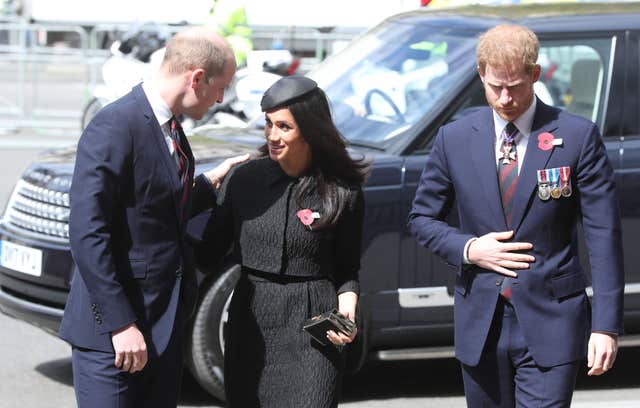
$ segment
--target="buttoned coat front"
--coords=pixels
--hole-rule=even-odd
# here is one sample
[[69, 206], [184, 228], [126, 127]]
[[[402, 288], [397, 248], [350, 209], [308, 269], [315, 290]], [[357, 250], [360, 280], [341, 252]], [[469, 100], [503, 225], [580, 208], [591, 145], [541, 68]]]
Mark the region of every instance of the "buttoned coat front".
[[[613, 170], [608, 161], [604, 145], [596, 126], [590, 121], [538, 102], [531, 133], [515, 191], [512, 218], [513, 242], [531, 242], [534, 248], [528, 252], [536, 258], [529, 269], [517, 271], [519, 276], [513, 281], [511, 298], [529, 350], [538, 366], [551, 367], [584, 358], [590, 331], [622, 333], [623, 287], [621, 232]], [[419, 242], [457, 268], [455, 291], [455, 348], [457, 359], [471, 367], [478, 363], [491, 325], [503, 276], [473, 265], [462, 265], [463, 250], [468, 240], [492, 232], [508, 230], [502, 208], [497, 178], [494, 128], [491, 108], [485, 108], [440, 129], [422, 175], [409, 217], [409, 228]], [[537, 196], [537, 170], [564, 167], [570, 167], [571, 196], [545, 200]], [[592, 274], [593, 310], [585, 290], [590, 283], [579, 261], [577, 227], [580, 222], [583, 227]], [[546, 150], [537, 144], [539, 136], [546, 132], [563, 141]], [[454, 204], [459, 215], [459, 226], [450, 226], [443, 220]]]

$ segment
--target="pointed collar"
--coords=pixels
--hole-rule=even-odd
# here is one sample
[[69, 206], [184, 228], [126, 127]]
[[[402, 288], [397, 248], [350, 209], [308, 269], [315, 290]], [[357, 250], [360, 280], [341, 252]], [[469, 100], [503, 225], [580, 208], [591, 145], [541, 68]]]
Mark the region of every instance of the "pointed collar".
[[[527, 110], [515, 120], [513, 122], [525, 141], [528, 140], [531, 133], [537, 105], [537, 97], [533, 96], [533, 101]], [[493, 110], [493, 115], [494, 127], [496, 135], [496, 140], [500, 139], [503, 130], [508, 122], [502, 118]]]
[[173, 116], [171, 111], [167, 104], [163, 99], [153, 81], [149, 80], [142, 83], [142, 88], [150, 104], [155, 117], [161, 127], [167, 123]]

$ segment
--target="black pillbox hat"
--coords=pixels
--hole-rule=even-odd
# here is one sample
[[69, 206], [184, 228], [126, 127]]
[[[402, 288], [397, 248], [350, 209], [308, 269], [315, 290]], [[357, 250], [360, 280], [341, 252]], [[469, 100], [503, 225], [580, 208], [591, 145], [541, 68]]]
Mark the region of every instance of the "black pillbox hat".
[[282, 77], [271, 86], [264, 94], [261, 101], [261, 108], [263, 112], [268, 111], [280, 106], [288, 105], [291, 101], [308, 93], [317, 88], [317, 83], [311, 79], [303, 76], [295, 75], [291, 76]]

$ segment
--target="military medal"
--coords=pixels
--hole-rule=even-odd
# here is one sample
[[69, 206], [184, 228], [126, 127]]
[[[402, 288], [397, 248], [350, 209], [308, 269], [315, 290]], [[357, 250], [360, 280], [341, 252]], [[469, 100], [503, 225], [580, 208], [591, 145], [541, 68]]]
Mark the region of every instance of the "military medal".
[[561, 194], [563, 197], [567, 197], [571, 196], [572, 192], [570, 178], [570, 167], [566, 166], [560, 169], [560, 175], [562, 183]]
[[513, 144], [503, 144], [502, 149], [503, 155], [501, 159], [502, 159], [502, 164], [505, 165], [509, 164], [510, 160], [515, 160], [515, 155], [516, 153], [514, 149], [513, 151]]
[[559, 185], [559, 169], [557, 168], [552, 168], [554, 169], [550, 169], [551, 179], [550, 181], [552, 186], [551, 189], [551, 197], [555, 199], [557, 199], [561, 197], [561, 191]]
[[544, 170], [537, 170], [538, 188], [538, 195], [541, 200], [545, 201], [549, 200], [550, 196], [550, 188], [548, 180], [548, 173], [547, 175], [548, 170], [542, 169]]

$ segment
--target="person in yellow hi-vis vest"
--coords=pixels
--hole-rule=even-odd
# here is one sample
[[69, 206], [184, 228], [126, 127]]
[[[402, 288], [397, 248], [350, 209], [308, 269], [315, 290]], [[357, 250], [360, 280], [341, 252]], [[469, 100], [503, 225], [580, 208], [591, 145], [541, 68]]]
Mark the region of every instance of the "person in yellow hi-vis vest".
[[253, 48], [251, 37], [251, 29], [249, 27], [243, 0], [215, 0], [211, 10], [211, 23], [215, 28], [230, 44], [235, 54], [237, 66], [242, 66], [246, 61], [247, 55]]

